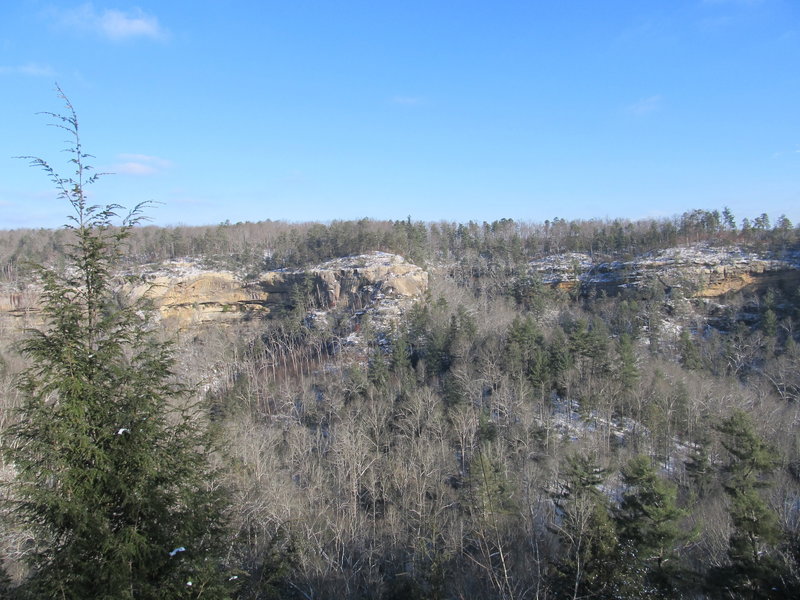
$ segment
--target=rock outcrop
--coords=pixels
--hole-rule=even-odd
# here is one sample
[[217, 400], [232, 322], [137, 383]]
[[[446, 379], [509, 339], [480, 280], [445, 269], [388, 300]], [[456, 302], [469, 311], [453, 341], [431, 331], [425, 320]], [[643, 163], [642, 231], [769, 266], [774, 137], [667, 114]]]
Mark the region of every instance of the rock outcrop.
[[373, 253], [336, 259], [305, 270], [281, 270], [264, 273], [256, 280], [241, 283], [231, 272], [202, 270], [189, 263], [171, 263], [138, 275], [140, 281], [129, 284], [123, 292], [133, 297], [146, 296], [152, 300], [164, 320], [183, 328], [200, 323], [233, 321], [287, 311], [299, 303], [320, 309], [344, 308], [372, 312], [380, 320], [389, 320], [396, 317], [428, 289], [428, 272], [396, 255], [380, 252]]
[[[380, 252], [373, 253], [336, 259], [304, 270], [283, 270], [267, 272], [255, 280], [243, 282], [231, 272], [204, 269], [194, 262], [176, 261], [155, 265], [145, 265], [123, 275], [126, 281], [120, 289], [121, 295], [133, 299], [145, 297], [151, 299], [163, 322], [178, 328], [186, 328], [206, 323], [226, 323], [278, 314], [290, 310], [299, 303], [319, 311], [341, 308], [372, 315], [378, 327], [396, 319], [428, 289], [428, 272], [397, 255]], [[16, 288], [0, 289], [0, 320], [8, 327], [39, 326], [39, 289], [32, 285], [23, 290]]]
[[[231, 272], [209, 270], [189, 261], [142, 266], [125, 275], [127, 282], [120, 291], [125, 295], [151, 298], [164, 322], [180, 329], [204, 323], [233, 323], [240, 320], [271, 316], [290, 310], [300, 303], [312, 310], [348, 309], [360, 314], [370, 314], [378, 326], [388, 326], [428, 289], [428, 272], [394, 254], [373, 252], [367, 254], [336, 259], [304, 270], [280, 270], [263, 273], [257, 279], [243, 282]], [[684, 296], [710, 298], [746, 289], [756, 289], [774, 285], [800, 286], [800, 253], [788, 253], [779, 256], [746, 251], [737, 247], [716, 247], [700, 244], [648, 253], [627, 261], [603, 261], [589, 255], [576, 253], [554, 255], [530, 263], [530, 268], [546, 285], [586, 293], [596, 289], [612, 296], [623, 290], [659, 287], [666, 292], [681, 289]], [[0, 329], [38, 325], [38, 289], [31, 283], [24, 288], [7, 286], [0, 289]]]
[[800, 285], [800, 253], [789, 253], [779, 256], [749, 252], [737, 247], [712, 247], [703, 243], [648, 253], [628, 261], [602, 262], [587, 254], [573, 253], [554, 255], [531, 263], [531, 270], [538, 275], [545, 284], [562, 289], [571, 290], [579, 289], [583, 293], [600, 289], [608, 295], [614, 295], [625, 289], [661, 286], [667, 292], [681, 287], [690, 296], [708, 298], [721, 296], [727, 293], [781, 284]]

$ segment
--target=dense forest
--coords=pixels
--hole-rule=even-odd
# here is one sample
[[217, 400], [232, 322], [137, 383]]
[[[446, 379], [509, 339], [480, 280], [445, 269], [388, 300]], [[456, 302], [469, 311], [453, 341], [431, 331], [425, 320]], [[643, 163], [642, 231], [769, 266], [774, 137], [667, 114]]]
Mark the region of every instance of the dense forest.
[[[737, 221], [728, 209], [692, 211], [673, 219], [519, 223], [509, 219], [480, 224], [362, 221], [292, 224], [272, 221], [200, 227], [129, 227], [119, 267], [190, 257], [213, 269], [229, 269], [244, 281], [266, 270], [313, 265], [326, 259], [377, 250], [396, 253], [428, 269], [431, 279], [429, 292], [387, 332], [353, 321], [350, 307], [319, 307], [311, 296], [298, 298], [294, 311], [233, 326], [207, 327], [177, 338], [172, 376], [201, 401], [207, 430], [221, 441], [213, 449], [214, 485], [227, 491], [226, 527], [215, 534], [224, 547], [219, 574], [237, 583], [202, 597], [271, 598], [640, 598], [645, 597], [796, 598], [800, 593], [800, 291], [795, 285], [738, 291], [711, 304], [682, 291], [655, 286], [625, 290], [613, 296], [580, 289], [564, 290], [544, 284], [529, 267], [532, 260], [563, 252], [584, 252], [602, 263], [687, 244], [746, 248], [776, 257], [797, 253], [799, 233], [785, 217]], [[61, 268], [77, 235], [75, 229], [0, 231], [0, 263], [5, 287], [28, 286], [36, 275], [35, 263]], [[7, 330], [0, 357], [2, 427], [10, 426], [30, 389], [18, 382], [31, 357], [10, 347], [23, 333]], [[1, 533], [6, 593], [37, 574], [23, 565], [42, 542], [9, 518]], [[342, 340], [356, 330], [365, 342], [359, 355], [342, 352]], [[305, 317], [315, 308], [329, 311], [329, 328]], [[13, 477], [14, 463], [4, 463], [4, 478]]]
[[[540, 223], [516, 222], [512, 219], [503, 219], [489, 223], [415, 222], [410, 218], [400, 221], [379, 221], [367, 219], [324, 223], [290, 223], [271, 220], [201, 227], [176, 226], [172, 227], [140, 226], [131, 232], [125, 260], [134, 264], [190, 257], [202, 259], [206, 264], [234, 269], [246, 276], [268, 269], [303, 267], [329, 259], [376, 250], [397, 253], [422, 266], [454, 263], [483, 272], [501, 270], [510, 276], [523, 269], [529, 260], [563, 252], [584, 252], [603, 257], [621, 258], [689, 243], [740, 244], [746, 247], [787, 251], [796, 240], [797, 232], [788, 218], [782, 214], [773, 225], [767, 213], [753, 219], [745, 217], [739, 222], [728, 208], [720, 210], [693, 210], [674, 218], [627, 220], [565, 220], [558, 217]], [[26, 265], [61, 261], [70, 235], [69, 229], [19, 229], [0, 231], [0, 264], [2, 280], [13, 281], [25, 274]]]

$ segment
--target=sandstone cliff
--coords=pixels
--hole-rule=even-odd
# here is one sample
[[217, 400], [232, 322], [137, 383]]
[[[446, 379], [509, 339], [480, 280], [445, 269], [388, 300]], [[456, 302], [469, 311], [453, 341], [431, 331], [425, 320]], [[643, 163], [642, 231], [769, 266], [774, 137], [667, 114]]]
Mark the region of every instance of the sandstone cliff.
[[[304, 270], [283, 270], [264, 273], [257, 280], [242, 282], [231, 272], [206, 270], [191, 262], [173, 262], [157, 265], [145, 265], [125, 275], [126, 283], [119, 289], [122, 296], [133, 298], [147, 297], [152, 300], [161, 318], [166, 324], [182, 328], [210, 322], [232, 322], [266, 316], [288, 310], [301, 301], [310, 308], [325, 310], [337, 307], [372, 313], [379, 325], [396, 318], [428, 289], [428, 274], [418, 266], [408, 263], [401, 256], [380, 252], [336, 259]], [[20, 325], [23, 316], [27, 325], [35, 325], [38, 311], [38, 291], [34, 286], [24, 290], [0, 290], [0, 314]]]
[[187, 265], [176, 265], [178, 273], [158, 273], [146, 276], [142, 282], [125, 291], [133, 296], [146, 295], [153, 300], [163, 319], [176, 321], [179, 326], [184, 327], [203, 322], [237, 320], [288, 310], [301, 301], [307, 306], [323, 309], [342, 307], [354, 310], [371, 310], [387, 318], [398, 316], [404, 308], [425, 292], [428, 284], [428, 274], [418, 266], [408, 263], [400, 256], [379, 252], [333, 260], [305, 270], [285, 270], [266, 272], [254, 281], [241, 282], [230, 272], [186, 270]]
[[[151, 297], [164, 323], [181, 328], [212, 322], [227, 323], [268, 316], [290, 310], [300, 301], [309, 308], [324, 311], [338, 307], [370, 315], [378, 325], [387, 326], [428, 289], [428, 272], [396, 255], [379, 252], [337, 259], [303, 270], [282, 270], [263, 273], [255, 280], [243, 282], [230, 272], [206, 270], [191, 261], [139, 266], [135, 272], [126, 273], [127, 283], [119, 290], [125, 295]], [[586, 254], [573, 253], [554, 255], [530, 263], [530, 269], [547, 285], [587, 293], [598, 289], [612, 296], [626, 289], [662, 288], [667, 293], [680, 288], [684, 296], [711, 298], [727, 293], [776, 285], [800, 286], [800, 254], [773, 255], [746, 251], [737, 247], [716, 247], [700, 244], [648, 253], [626, 261], [603, 261]], [[38, 325], [38, 290], [33, 284], [23, 287], [0, 289], [0, 329]]]
[[570, 253], [555, 255], [530, 263], [531, 271], [539, 275], [543, 283], [566, 290], [580, 290], [583, 294], [598, 289], [612, 296], [625, 289], [658, 286], [668, 292], [680, 288], [689, 296], [709, 298], [747, 289], [762, 289], [772, 285], [800, 285], [800, 253], [777, 255], [747, 251], [737, 247], [712, 247], [703, 243], [648, 253], [627, 261], [603, 262], [588, 254]]

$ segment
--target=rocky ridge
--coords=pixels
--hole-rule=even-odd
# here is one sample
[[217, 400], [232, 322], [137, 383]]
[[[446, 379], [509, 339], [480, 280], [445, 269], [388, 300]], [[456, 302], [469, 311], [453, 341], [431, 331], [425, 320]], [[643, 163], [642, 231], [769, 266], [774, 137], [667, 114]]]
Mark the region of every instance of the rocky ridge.
[[[371, 315], [378, 326], [387, 326], [428, 289], [428, 273], [400, 256], [382, 252], [373, 252], [366, 254], [336, 259], [304, 270], [280, 270], [263, 273], [257, 279], [242, 282], [232, 271], [208, 270], [189, 260], [142, 266], [123, 274], [126, 282], [120, 289], [120, 295], [134, 299], [144, 297], [152, 301], [162, 321], [169, 326], [183, 329], [207, 323], [230, 323], [269, 315], [289, 310], [299, 303], [322, 310], [344, 308]], [[0, 314], [9, 317], [23, 317], [34, 325], [38, 311], [38, 290], [30, 285], [26, 290], [7, 290], [0, 293]]]
[[[278, 314], [292, 309], [301, 302], [318, 316], [337, 307], [359, 315], [369, 314], [377, 327], [387, 327], [428, 290], [428, 273], [400, 256], [382, 252], [370, 253], [336, 259], [305, 269], [272, 271], [263, 273], [253, 280], [243, 281], [231, 271], [206, 269], [191, 259], [141, 266], [124, 274], [126, 282], [119, 291], [125, 296], [151, 298], [163, 323], [182, 329], [209, 323], [230, 323]], [[705, 243], [650, 252], [626, 261], [603, 261], [589, 254], [571, 253], [553, 255], [530, 262], [529, 269], [546, 285], [580, 293], [600, 291], [612, 296], [628, 289], [660, 288], [668, 294], [679, 289], [684, 297], [715, 298], [727, 293], [751, 289], [755, 291], [774, 285], [800, 286], [800, 252], [789, 252], [779, 255], [749, 251], [737, 246], [713, 247]], [[37, 326], [39, 289], [34, 285], [0, 288], [0, 329]]]
[[626, 289], [641, 289], [650, 286], [661, 286], [667, 292], [682, 288], [687, 295], [700, 298], [711, 298], [750, 288], [760, 288], [783, 283], [800, 284], [800, 252], [790, 252], [780, 255], [748, 251], [736, 246], [714, 247], [707, 244], [696, 244], [647, 253], [627, 261], [600, 261], [586, 253], [567, 253], [550, 256], [530, 263], [530, 269], [547, 285], [571, 291], [578, 289], [584, 294], [592, 290], [604, 291], [607, 295], [615, 295]]

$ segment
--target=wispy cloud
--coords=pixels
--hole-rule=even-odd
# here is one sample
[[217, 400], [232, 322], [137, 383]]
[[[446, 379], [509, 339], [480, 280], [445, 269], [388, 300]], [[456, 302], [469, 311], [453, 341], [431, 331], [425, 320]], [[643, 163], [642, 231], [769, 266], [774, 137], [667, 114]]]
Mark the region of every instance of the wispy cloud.
[[109, 170], [115, 173], [139, 176], [146, 176], [158, 173], [170, 168], [173, 162], [159, 157], [141, 154], [121, 154], [117, 156], [122, 161], [113, 165]]
[[55, 77], [55, 71], [49, 66], [36, 63], [25, 63], [27, 64], [12, 66], [0, 66], [0, 74], [14, 74], [37, 77]]
[[167, 38], [167, 32], [160, 24], [156, 17], [145, 13], [140, 8], [134, 8], [128, 11], [109, 9], [98, 10], [90, 3], [85, 3], [73, 9], [51, 9], [48, 13], [55, 23], [63, 27], [79, 31], [90, 32], [114, 41], [119, 41], [139, 37], [155, 39], [163, 39]]
[[772, 158], [778, 158], [789, 155], [793, 155], [800, 154], [800, 145], [797, 145], [794, 150], [785, 150], [777, 151], [772, 154]]
[[644, 116], [661, 110], [663, 103], [663, 99], [661, 95], [655, 95], [638, 100], [627, 107], [627, 112], [636, 116]]

